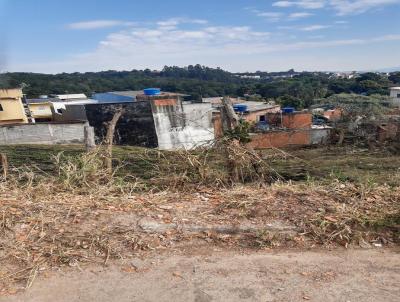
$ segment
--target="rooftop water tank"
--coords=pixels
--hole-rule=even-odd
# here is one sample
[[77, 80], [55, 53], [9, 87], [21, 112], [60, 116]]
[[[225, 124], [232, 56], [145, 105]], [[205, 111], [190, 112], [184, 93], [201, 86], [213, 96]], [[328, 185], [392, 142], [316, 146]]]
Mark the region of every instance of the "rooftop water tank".
[[284, 107], [282, 110], [283, 113], [293, 113], [295, 110], [295, 108], [293, 107]]
[[152, 96], [161, 94], [161, 90], [158, 88], [148, 88], [144, 89], [144, 94], [148, 96]]
[[233, 107], [235, 111], [243, 113], [247, 111], [248, 106], [243, 104], [237, 104], [233, 105]]

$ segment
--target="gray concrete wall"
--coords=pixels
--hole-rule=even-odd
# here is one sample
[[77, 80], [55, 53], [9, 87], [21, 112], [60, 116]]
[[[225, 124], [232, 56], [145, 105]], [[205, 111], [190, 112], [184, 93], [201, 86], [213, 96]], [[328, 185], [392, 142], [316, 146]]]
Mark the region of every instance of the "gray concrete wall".
[[212, 108], [210, 103], [181, 103], [179, 100], [176, 105], [166, 106], [152, 106], [154, 120], [158, 141], [159, 149], [163, 150], [186, 149], [192, 149], [203, 145], [208, 144], [214, 140], [214, 129], [212, 121]]
[[84, 129], [85, 123], [59, 124], [41, 123], [39, 124], [28, 124], [14, 125], [0, 126], [0, 145], [34, 144], [80, 144], [84, 143]]
[[310, 132], [310, 144], [313, 145], [326, 144], [329, 142], [330, 134], [332, 129], [328, 128], [324, 128], [326, 129], [311, 129]]

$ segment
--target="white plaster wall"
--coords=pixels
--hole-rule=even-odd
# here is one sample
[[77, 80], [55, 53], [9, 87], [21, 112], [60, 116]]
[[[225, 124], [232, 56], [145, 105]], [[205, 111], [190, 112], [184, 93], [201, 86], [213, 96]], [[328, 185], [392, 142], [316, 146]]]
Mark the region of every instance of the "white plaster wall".
[[390, 89], [390, 97], [393, 99], [392, 104], [394, 106], [400, 106], [400, 97], [397, 96], [400, 95], [400, 88], [393, 88], [395, 89]]
[[212, 107], [210, 103], [197, 103], [193, 104], [182, 104], [182, 106], [176, 106], [174, 110], [169, 110], [159, 107], [155, 111], [153, 107], [153, 116], [155, 123], [159, 149], [163, 150], [186, 149], [192, 149], [204, 145], [210, 144], [214, 138], [214, 129], [212, 121]]

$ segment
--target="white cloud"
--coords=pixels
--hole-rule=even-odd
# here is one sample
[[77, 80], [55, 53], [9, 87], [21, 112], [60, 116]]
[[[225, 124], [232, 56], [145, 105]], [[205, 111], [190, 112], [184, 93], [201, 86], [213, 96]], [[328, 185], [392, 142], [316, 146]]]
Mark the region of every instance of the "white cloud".
[[288, 15], [288, 18], [293, 19], [291, 20], [297, 19], [306, 18], [314, 15], [312, 13], [304, 12], [295, 12], [297, 13], [292, 13]]
[[388, 41], [395, 41], [400, 40], [400, 34], [393, 34], [389, 35], [384, 35], [380, 37], [373, 38], [372, 41], [378, 42], [383, 41], [381, 42]]
[[336, 11], [337, 15], [346, 15], [361, 14], [373, 9], [378, 9], [382, 8], [387, 5], [396, 4], [400, 3], [400, 0], [304, 0], [300, 1], [277, 1], [272, 4], [272, 6], [281, 8], [296, 7], [304, 9], [315, 9], [330, 8]]
[[[292, 41], [284, 35], [285, 39], [278, 38], [265, 31], [257, 31], [248, 26], [212, 26], [204, 22], [198, 22], [193, 26], [187, 27], [184, 21], [174, 22], [167, 20], [163, 20], [158, 22], [132, 26], [108, 35], [101, 41], [93, 51], [77, 54], [61, 59], [57, 62], [38, 62], [30, 64], [18, 65], [18, 59], [11, 66], [11, 70], [18, 70], [44, 72], [52, 72], [95, 71], [111, 69], [118, 70], [143, 69], [143, 68], [160, 69], [165, 65], [174, 65], [183, 66], [196, 63], [214, 67], [219, 66], [223, 68], [236, 71], [269, 68], [270, 64], [279, 69], [286, 69], [288, 62], [283, 59], [288, 57], [299, 58], [302, 50], [327, 48], [362, 45], [370, 45], [381, 43], [393, 43], [389, 41], [400, 41], [400, 34], [396, 34], [360, 39], [327, 40], [320, 36], [314, 36], [303, 41]], [[308, 32], [313, 32], [328, 26], [316, 24], [296, 29]], [[306, 63], [310, 66], [323, 66], [326, 62], [313, 61]], [[375, 61], [382, 60], [388, 57], [378, 56]], [[322, 55], [329, 52], [321, 51], [317, 53]]]
[[335, 21], [335, 24], [348, 24], [348, 21], [342, 20], [339, 20]]
[[338, 15], [346, 15], [359, 14], [364, 13], [372, 9], [378, 9], [383, 7], [387, 5], [393, 4], [400, 3], [400, 0], [352, 0], [330, 0], [330, 5], [336, 10]]
[[325, 29], [331, 27], [327, 25], [322, 25], [316, 24], [318, 25], [312, 25], [299, 28], [300, 30], [305, 31], [313, 31]]
[[135, 24], [133, 22], [129, 22], [117, 20], [90, 20], [92, 21], [87, 21], [72, 23], [68, 24], [67, 27], [71, 29], [80, 30], [90, 30], [97, 29], [114, 27], [119, 26], [131, 26]]
[[276, 22], [280, 20], [284, 15], [283, 13], [279, 12], [264, 12], [256, 10], [253, 10], [253, 11], [258, 17], [262, 17], [266, 19], [271, 22]]
[[322, 0], [304, 0], [300, 1], [278, 1], [273, 3], [272, 6], [277, 7], [284, 7], [282, 8], [289, 7], [297, 7], [305, 9], [319, 9], [324, 7], [326, 1]]
[[255, 14], [256, 14], [256, 16], [264, 18], [271, 22], [276, 22], [286, 18], [289, 20], [295, 20], [312, 16], [314, 14], [307, 12], [296, 12], [288, 14], [287, 14], [280, 12], [265, 12], [253, 9], [249, 10]]
[[178, 18], [177, 18], [171, 18], [169, 19], [156, 22], [158, 23], [156, 24], [165, 29], [173, 29], [177, 27], [178, 25], [183, 24], [199, 24], [203, 25], [208, 23], [208, 21], [207, 20], [199, 19]]

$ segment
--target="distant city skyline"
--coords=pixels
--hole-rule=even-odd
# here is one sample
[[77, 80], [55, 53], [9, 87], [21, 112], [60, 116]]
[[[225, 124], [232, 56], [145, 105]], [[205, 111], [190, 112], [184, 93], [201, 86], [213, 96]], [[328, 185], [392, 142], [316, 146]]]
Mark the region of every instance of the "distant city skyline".
[[143, 69], [147, 68], [159, 70], [165, 65], [184, 66], [198, 64], [214, 67], [219, 67], [232, 72], [281, 71], [293, 68], [298, 71], [359, 71], [391, 69], [400, 66], [400, 0], [310, 0], [276, 1], [252, 0], [154, 1], [107, 0], [63, 1], [41, 0], [0, 0], [0, 71], [20, 71], [48, 73]]

